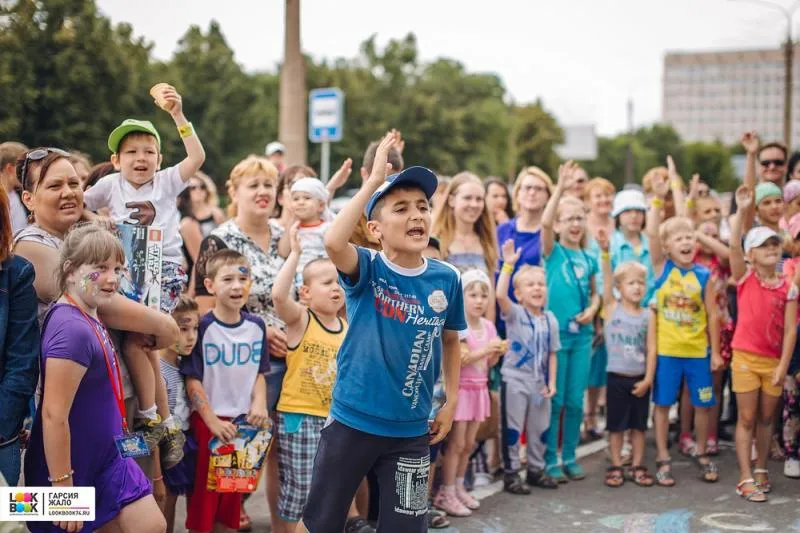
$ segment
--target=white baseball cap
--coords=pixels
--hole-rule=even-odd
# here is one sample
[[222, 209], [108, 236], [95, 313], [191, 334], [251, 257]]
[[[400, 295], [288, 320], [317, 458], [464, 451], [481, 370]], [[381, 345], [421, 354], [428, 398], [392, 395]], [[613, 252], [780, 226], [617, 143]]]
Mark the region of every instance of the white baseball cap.
[[765, 244], [765, 242], [772, 238], [778, 239], [780, 242], [780, 236], [773, 230], [765, 226], [759, 226], [750, 230], [747, 234], [744, 244], [744, 249], [747, 254], [752, 248], [757, 248]]
[[633, 189], [625, 189], [616, 194], [613, 204], [612, 217], [615, 217], [626, 211], [632, 210], [647, 211], [647, 207], [644, 195], [641, 191]]
[[273, 141], [268, 144], [265, 149], [265, 153], [267, 157], [271, 156], [277, 152], [286, 153], [286, 149], [284, 145], [277, 141]]

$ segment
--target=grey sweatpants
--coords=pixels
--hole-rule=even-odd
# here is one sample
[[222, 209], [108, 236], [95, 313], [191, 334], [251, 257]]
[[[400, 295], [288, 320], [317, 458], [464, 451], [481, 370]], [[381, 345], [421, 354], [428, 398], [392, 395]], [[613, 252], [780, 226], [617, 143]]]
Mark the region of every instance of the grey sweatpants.
[[521, 469], [519, 449], [522, 434], [526, 432], [528, 469], [543, 469], [545, 446], [542, 437], [549, 426], [551, 413], [551, 400], [543, 397], [541, 393], [542, 383], [526, 383], [513, 379], [504, 379], [501, 386], [501, 432], [504, 469], [506, 473], [516, 473]]

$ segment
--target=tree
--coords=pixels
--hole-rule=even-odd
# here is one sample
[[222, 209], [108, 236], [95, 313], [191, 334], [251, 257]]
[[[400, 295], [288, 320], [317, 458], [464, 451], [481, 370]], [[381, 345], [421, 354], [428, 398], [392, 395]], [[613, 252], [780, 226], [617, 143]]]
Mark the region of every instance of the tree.
[[553, 116], [545, 110], [540, 99], [533, 104], [512, 107], [514, 126], [514, 131], [512, 135], [515, 169], [532, 165], [538, 166], [553, 177], [555, 177], [560, 160], [553, 148], [564, 142], [564, 133]]
[[107, 136], [124, 117], [136, 115], [151, 100], [147, 93], [150, 85], [149, 72], [150, 44], [141, 39], [133, 40], [131, 27], [125, 23], [112, 28], [108, 19], [99, 14], [92, 0], [18, 0], [0, 4], [0, 103], [0, 138], [20, 140], [30, 145], [58, 146], [81, 149], [97, 160], [107, 159], [109, 155], [106, 145]]

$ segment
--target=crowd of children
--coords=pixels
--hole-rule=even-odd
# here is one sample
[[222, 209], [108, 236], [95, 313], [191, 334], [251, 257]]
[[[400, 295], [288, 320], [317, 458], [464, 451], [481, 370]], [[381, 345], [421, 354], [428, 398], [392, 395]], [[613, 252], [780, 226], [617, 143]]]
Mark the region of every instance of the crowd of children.
[[[478, 464], [501, 468], [504, 489], [515, 496], [586, 478], [576, 452], [583, 433], [598, 433], [594, 409], [604, 387], [610, 464], [602, 481], [613, 489], [629, 481], [643, 487], [675, 487], [669, 434], [671, 408], [680, 401], [680, 450], [693, 457], [703, 482], [717, 482], [719, 418], [726, 374], [737, 403], [735, 441], [740, 477], [734, 490], [752, 503], [765, 501], [771, 488], [767, 463], [777, 431], [787, 453], [784, 474], [800, 478], [800, 399], [796, 350], [798, 283], [795, 239], [800, 232], [800, 185], [771, 179], [780, 145], [760, 147], [754, 134], [744, 135], [748, 155], [746, 182], [735, 192], [735, 214], [722, 217], [721, 201], [694, 175], [687, 190], [674, 162], [649, 171], [641, 188], [629, 187], [616, 193], [610, 182], [589, 176], [573, 161], [559, 166], [556, 184], [538, 167], [523, 168], [511, 191], [497, 178], [485, 182], [472, 173], [457, 174], [431, 206], [441, 182], [431, 170], [417, 165], [402, 169], [402, 142], [396, 131], [369, 148], [361, 188], [335, 217], [329, 207], [331, 188], [293, 167], [284, 171], [280, 225], [265, 239], [278, 262], [267, 284], [275, 316], [266, 317], [250, 305], [256, 267], [246, 255], [228, 247], [208, 253], [196, 280], [212, 303], [201, 307], [187, 292], [176, 201], [206, 157], [191, 123], [183, 116], [181, 96], [169, 85], [154, 91], [155, 101], [174, 118], [188, 156], [181, 163], [161, 171], [161, 136], [149, 122], [128, 119], [109, 135], [110, 158], [117, 172], [100, 179], [82, 195], [87, 221], [59, 243], [59, 298], [43, 321], [43, 391], [27, 451], [25, 483], [94, 484], [102, 492], [95, 521], [83, 531], [130, 518], [129, 505], [143, 516], [141, 531], [173, 530], [178, 496], [187, 496], [187, 528], [195, 533], [244, 528], [242, 493], [223, 491], [209, 481], [209, 441], [237, 436], [233, 419], [244, 414], [249, 425], [273, 428], [278, 486], [275, 486], [273, 532], [368, 532], [374, 530], [356, 496], [365, 479], [371, 479], [378, 531], [409, 532], [447, 526], [445, 514], [461, 518], [480, 511], [480, 502], [469, 492], [477, 484]], [[172, 314], [177, 334], [165, 341], [127, 333], [114, 344], [97, 312], [119, 289], [125, 258], [115, 234], [103, 228], [127, 224], [163, 228], [160, 312]], [[286, 359], [274, 410], [267, 403], [278, 330]], [[245, 176], [256, 207], [275, 205], [274, 180]], [[129, 432], [125, 419], [119, 351], [136, 393], [137, 409]], [[84, 431], [71, 415], [75, 408], [95, 412], [103, 421], [101, 432]], [[18, 177], [24, 186], [28, 165], [49, 155], [43, 148], [21, 154]], [[647, 427], [652, 426], [657, 450], [653, 473], [645, 461]], [[131, 458], [151, 454], [156, 460], [149, 479]], [[31, 526], [35, 531], [77, 530], [79, 522]], [[151, 491], [165, 519], [152, 516]], [[75, 446], [94, 446], [106, 456], [93, 456]], [[585, 392], [591, 387], [590, 412], [584, 412]]]

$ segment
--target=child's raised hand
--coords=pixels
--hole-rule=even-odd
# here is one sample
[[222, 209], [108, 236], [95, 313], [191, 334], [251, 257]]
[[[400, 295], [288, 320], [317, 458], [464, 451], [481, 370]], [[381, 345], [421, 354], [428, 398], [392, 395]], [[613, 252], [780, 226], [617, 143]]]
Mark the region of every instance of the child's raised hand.
[[666, 197], [669, 192], [670, 188], [669, 183], [669, 176], [665, 176], [662, 174], [655, 174], [651, 184], [654, 195], [658, 198], [662, 200]]
[[596, 236], [596, 240], [602, 252], [609, 252], [610, 242], [609, 235], [606, 229], [600, 228], [597, 232]]
[[673, 159], [671, 155], [667, 155], [666, 159], [669, 177], [671, 180], [678, 177], [676, 166]]
[[289, 236], [290, 252], [293, 252], [299, 255], [302, 253], [302, 249], [300, 243], [298, 235], [299, 226], [300, 222], [296, 220], [291, 226], [289, 230]]
[[743, 209], [748, 208], [752, 205], [753, 201], [753, 190], [749, 186], [745, 185], [740, 185], [737, 189], [735, 193], [735, 198], [738, 209]]
[[394, 148], [401, 154], [403, 153], [405, 145], [405, 141], [402, 137], [402, 133], [396, 129], [392, 129], [390, 133], [394, 135], [396, 143]]
[[698, 196], [700, 181], [700, 175], [697, 173], [693, 174], [691, 179], [689, 192], [688, 199], [696, 199]]
[[166, 102], [168, 107], [165, 109], [174, 117], [180, 115], [182, 112], [182, 97], [173, 86], [167, 86], [162, 93], [162, 97]]
[[757, 154], [760, 145], [760, 141], [758, 136], [755, 131], [748, 131], [743, 134], [741, 138], [741, 143], [747, 153], [753, 155]]
[[633, 385], [632, 393], [634, 396], [641, 397], [645, 396], [651, 385], [647, 380], [640, 380]]
[[558, 172], [558, 182], [557, 187], [562, 191], [570, 189], [574, 183], [575, 179], [575, 173], [578, 168], [577, 164], [571, 160], [566, 161], [563, 165], [559, 165]]
[[396, 137], [390, 131], [382, 140], [377, 148], [371, 173], [367, 181], [368, 184], [376, 188], [385, 183], [387, 175], [392, 168], [388, 162], [388, 153], [396, 144]]
[[512, 239], [508, 239], [503, 243], [502, 248], [502, 257], [504, 262], [513, 265], [517, 262], [521, 254], [521, 248], [517, 249], [515, 248], [515, 244]]
[[329, 190], [337, 190], [345, 184], [352, 172], [352, 158], [347, 158], [342, 165], [331, 178], [328, 183]]

